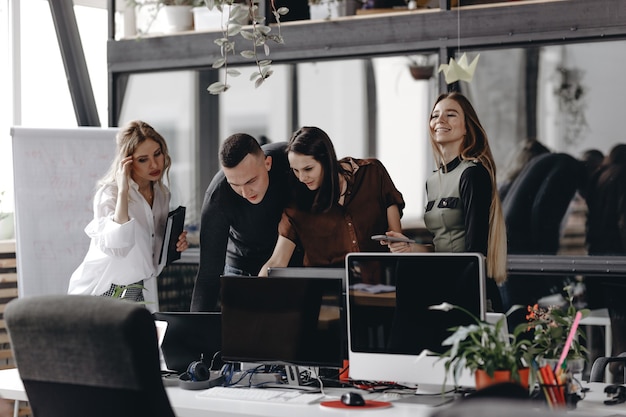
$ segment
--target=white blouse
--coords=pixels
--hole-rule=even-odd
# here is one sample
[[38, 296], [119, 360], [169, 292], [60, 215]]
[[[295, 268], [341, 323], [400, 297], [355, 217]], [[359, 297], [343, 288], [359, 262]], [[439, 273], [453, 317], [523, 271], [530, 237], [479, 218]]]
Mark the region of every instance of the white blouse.
[[[68, 293], [73, 294], [102, 295], [113, 285], [127, 285], [157, 277], [163, 269], [165, 262], [159, 264], [159, 260], [170, 202], [170, 193], [166, 186], [155, 185], [153, 207], [151, 207], [140, 193], [137, 184], [130, 179], [128, 212], [130, 220], [122, 225], [113, 220], [116, 206], [117, 192], [117, 185], [104, 185], [96, 193], [94, 200], [94, 219], [85, 227], [85, 232], [91, 239], [89, 249], [83, 261], [71, 276]], [[156, 289], [151, 281], [149, 287]], [[156, 294], [147, 298], [156, 298]]]

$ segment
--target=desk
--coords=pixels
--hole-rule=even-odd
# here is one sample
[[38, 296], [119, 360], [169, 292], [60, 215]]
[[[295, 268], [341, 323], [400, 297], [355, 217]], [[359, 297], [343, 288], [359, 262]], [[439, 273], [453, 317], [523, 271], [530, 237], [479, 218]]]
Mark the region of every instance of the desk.
[[[168, 397], [177, 417], [207, 417], [208, 415], [224, 417], [312, 417], [333, 415], [338, 417], [362, 415], [369, 417], [428, 417], [431, 411], [427, 405], [403, 404], [397, 404], [392, 407], [381, 409], [356, 410], [352, 409], [326, 409], [318, 404], [306, 405], [295, 405], [237, 401], [217, 399], [197, 398], [197, 394], [202, 391], [184, 390], [178, 387], [165, 387]], [[27, 401], [27, 397], [17, 369], [0, 370], [0, 397], [11, 400]], [[341, 391], [329, 389], [328, 392], [329, 396], [333, 394], [337, 397], [328, 399], [338, 399]], [[14, 415], [17, 416], [17, 401]]]
[[[326, 409], [318, 404], [306, 405], [294, 405], [236, 401], [201, 398], [197, 398], [198, 391], [183, 390], [177, 387], [165, 387], [168, 397], [177, 417], [205, 417], [209, 415], [224, 417], [319, 417], [353, 417], [357, 416], [374, 417], [429, 417], [433, 409], [426, 405], [399, 403], [394, 403], [392, 407], [381, 409]], [[613, 406], [606, 406], [602, 403], [606, 397], [603, 391], [606, 384], [600, 383], [587, 383], [586, 387], [591, 388], [584, 400], [579, 402], [577, 409], [569, 412], [572, 416], [587, 416], [591, 415], [601, 417], [619, 415], [626, 415], [626, 403]], [[0, 397], [11, 400], [28, 401], [17, 369], [0, 370]], [[328, 389], [328, 396], [339, 395], [340, 391], [336, 389]]]
[[370, 307], [376, 307], [395, 308], [396, 300], [396, 292], [376, 293], [371, 293], [363, 291], [354, 290], [350, 290], [350, 296], [353, 301], [356, 305]]

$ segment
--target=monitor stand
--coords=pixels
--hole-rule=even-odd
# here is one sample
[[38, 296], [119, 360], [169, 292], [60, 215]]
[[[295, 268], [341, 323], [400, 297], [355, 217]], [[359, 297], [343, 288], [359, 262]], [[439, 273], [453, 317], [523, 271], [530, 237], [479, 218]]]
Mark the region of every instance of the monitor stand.
[[302, 385], [302, 381], [299, 367], [294, 365], [285, 365], [285, 370], [287, 378], [288, 383], [289, 385], [300, 386]]
[[287, 379], [288, 385], [289, 385], [295, 388], [297, 387], [301, 389], [305, 388], [317, 391], [320, 388], [316, 386], [314, 388], [310, 383], [303, 381], [301, 375], [303, 370], [308, 370], [314, 377], [314, 379], [318, 379], [320, 376], [320, 368], [308, 366], [304, 367], [299, 367], [295, 365], [285, 365], [285, 371]]

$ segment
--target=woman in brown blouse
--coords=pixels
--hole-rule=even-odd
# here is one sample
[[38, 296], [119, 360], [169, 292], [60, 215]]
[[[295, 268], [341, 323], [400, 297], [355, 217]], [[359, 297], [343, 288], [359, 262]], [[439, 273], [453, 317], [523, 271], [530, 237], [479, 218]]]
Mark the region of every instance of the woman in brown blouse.
[[371, 236], [389, 231], [401, 232], [400, 220], [404, 202], [401, 193], [396, 189], [388, 173], [380, 161], [373, 159], [359, 159], [348, 157], [338, 160], [331, 140], [324, 131], [316, 127], [303, 127], [294, 133], [287, 146], [288, 159], [294, 178], [292, 203], [284, 210], [279, 227], [279, 236], [272, 256], [259, 272], [259, 276], [266, 276], [269, 267], [286, 267], [297, 245], [303, 248], [303, 266], [343, 266], [345, 255], [350, 252], [379, 252], [388, 250], [375, 241], [371, 240]]

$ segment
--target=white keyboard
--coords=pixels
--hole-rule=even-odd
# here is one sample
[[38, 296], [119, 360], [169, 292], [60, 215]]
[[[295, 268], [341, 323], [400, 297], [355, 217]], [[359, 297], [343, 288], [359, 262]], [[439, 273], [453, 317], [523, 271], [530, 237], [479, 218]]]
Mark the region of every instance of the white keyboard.
[[227, 387], [213, 387], [197, 394], [197, 398], [212, 398], [229, 400], [277, 403], [292, 404], [310, 404], [322, 399], [324, 395], [320, 393], [306, 393], [293, 389], [287, 390], [271, 389], [247, 387], [243, 388]]

